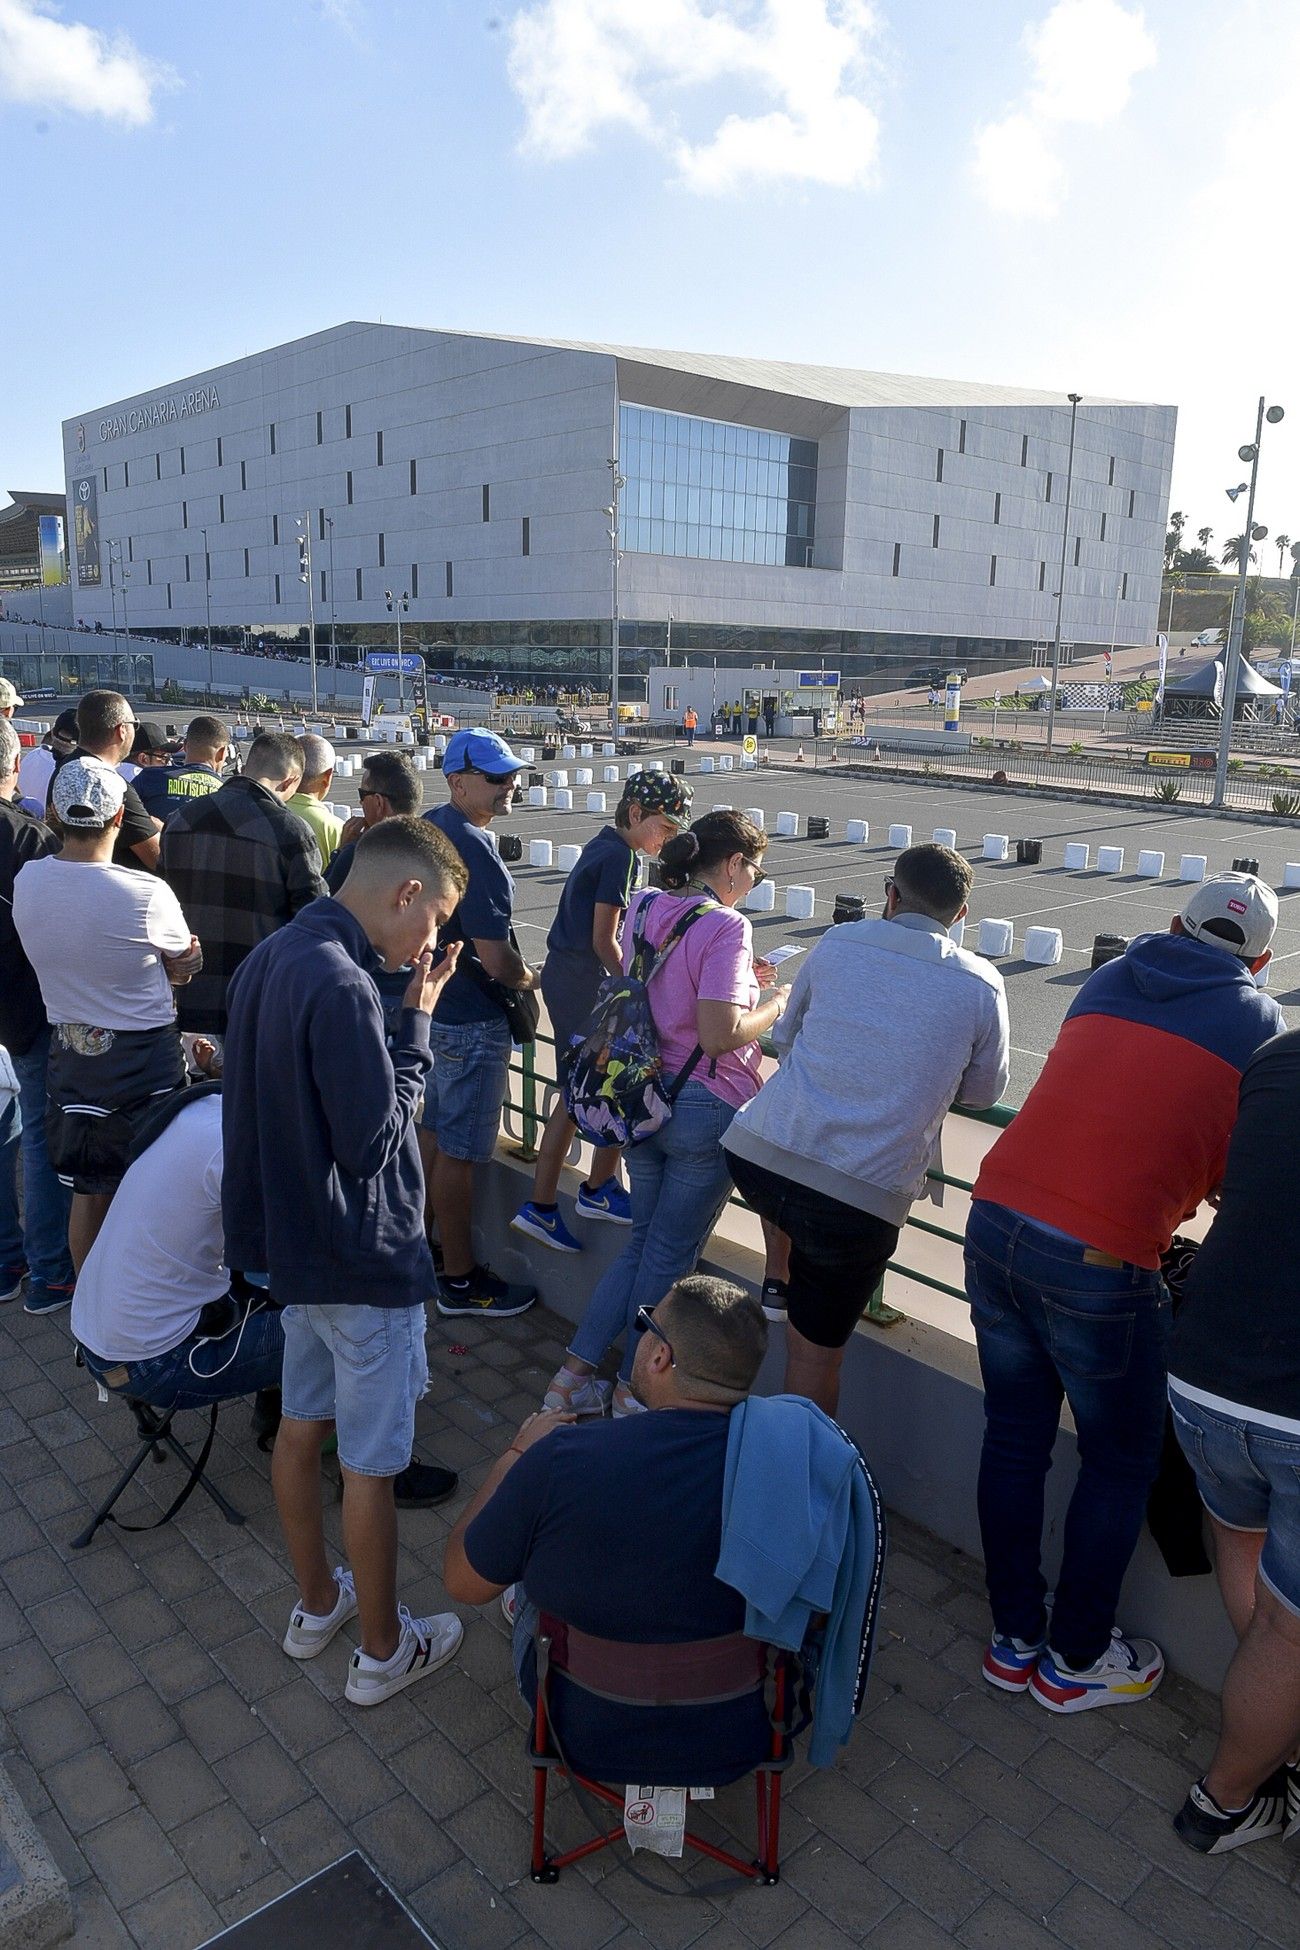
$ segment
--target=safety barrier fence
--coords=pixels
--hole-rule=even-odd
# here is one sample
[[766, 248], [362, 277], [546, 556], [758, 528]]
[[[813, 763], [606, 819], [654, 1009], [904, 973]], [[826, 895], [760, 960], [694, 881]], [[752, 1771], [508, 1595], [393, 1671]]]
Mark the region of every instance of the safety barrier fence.
[[[517, 1046], [512, 1052], [510, 1090], [504, 1106], [504, 1124], [515, 1157], [532, 1164], [537, 1156], [538, 1138], [559, 1096], [554, 1066], [555, 1040], [541, 1031], [535, 1042]], [[888, 1269], [965, 1305], [965, 1288], [921, 1268], [904, 1256], [908, 1231], [941, 1239], [960, 1250], [964, 1233], [914, 1213], [908, 1216], [900, 1242], [899, 1256], [891, 1261]], [[1010, 1106], [996, 1105], [990, 1109], [978, 1110], [954, 1105], [953, 1114], [987, 1126], [1003, 1129], [1016, 1114]], [[901, 1312], [883, 1302], [883, 1278], [862, 1318], [873, 1326], [889, 1326], [904, 1318]], [[926, 1177], [937, 1184], [968, 1195], [973, 1188], [970, 1181], [932, 1166]], [[728, 1202], [742, 1211], [753, 1211], [734, 1190]], [[538, 1055], [541, 1050], [550, 1051], [549, 1072], [538, 1067]]]

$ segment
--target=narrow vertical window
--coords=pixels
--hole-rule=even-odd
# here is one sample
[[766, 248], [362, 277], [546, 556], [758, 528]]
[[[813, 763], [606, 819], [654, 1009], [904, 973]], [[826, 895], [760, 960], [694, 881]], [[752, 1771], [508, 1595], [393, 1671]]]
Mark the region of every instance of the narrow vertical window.
[[994, 525], [999, 525], [1000, 521], [1002, 497], [1000, 492], [996, 492], [994, 499], [994, 506], [993, 521]]
[[272, 516], [272, 539], [273, 545], [278, 545], [280, 540], [279, 533], [279, 523], [278, 512]]
[[1113, 455], [1109, 457], [1108, 484], [1113, 486], [1115, 481], [1116, 463], [1116, 459]]
[[249, 548], [245, 547], [243, 551], [243, 570], [245, 578], [249, 578], [251, 573], [250, 552]]
[[269, 452], [273, 457], [276, 453], [277, 449], [276, 438], [276, 426], [273, 421], [269, 427]]
[[1133, 518], [1135, 511], [1135, 490], [1130, 488], [1128, 500], [1127, 515], [1129, 519]]
[[169, 581], [166, 586], [166, 591], [167, 607], [169, 611], [172, 609], [172, 586]]
[[326, 573], [325, 569], [320, 569], [320, 599], [323, 605], [327, 598], [326, 577]]
[[447, 561], [445, 565], [445, 592], [447, 597], [452, 598], [454, 591], [453, 562]]
[[353, 505], [353, 473], [349, 470], [346, 475], [346, 501], [348, 505]]
[[240, 483], [241, 491], [246, 491], [247, 487], [246, 470], [246, 461], [241, 460], [240, 465]]
[[133, 562], [133, 537], [128, 536], [127, 540], [128, 552], [128, 562]]
[[997, 557], [995, 553], [990, 560], [990, 567], [989, 582], [990, 586], [995, 586], [997, 577]]
[[935, 478], [937, 482], [943, 482], [944, 454], [944, 450], [941, 446], [937, 451], [936, 475]]
[[959, 424], [959, 445], [958, 449], [959, 453], [964, 454], [966, 450], [967, 421], [963, 418]]
[[316, 413], [316, 444], [319, 446], [323, 444], [323, 412], [318, 409]]
[[418, 492], [417, 465], [416, 458], [411, 458], [409, 465], [409, 491], [411, 496], [415, 496]]
[[182, 500], [182, 525], [183, 529], [188, 529], [188, 505], [186, 500]]
[[323, 507], [318, 510], [318, 539], [322, 541], [326, 541], [326, 515]]
[[1121, 600], [1127, 600], [1128, 572], [1124, 572], [1122, 575], [1120, 595]]
[[1081, 558], [1081, 536], [1076, 536], [1074, 551], [1073, 562], [1076, 567], [1080, 566]]
[[219, 522], [224, 524], [225, 520], [225, 498], [223, 493], [219, 497]]
[[378, 537], [378, 564], [381, 568], [386, 566], [385, 547], [385, 535], [381, 532]]
[[205, 551], [205, 580], [210, 582], [211, 578], [211, 560], [210, 553]]
[[147, 585], [152, 587], [152, 562], [151, 558], [146, 558]]
[[281, 603], [281, 576], [277, 573], [274, 577], [274, 601], [277, 606]]
[[346, 404], [344, 412], [345, 432], [345, 438], [350, 439], [352, 436], [352, 408], [350, 404]]
[[155, 452], [155, 479], [161, 481], [161, 457], [160, 452]]
[[530, 553], [530, 517], [523, 516], [521, 526], [521, 554], [527, 557]]
[[216, 445], [216, 454], [218, 468], [224, 464], [223, 457], [223, 436], [217, 436]]
[[188, 552], [185, 557], [185, 579], [188, 584], [191, 580], [191, 564]]
[[1049, 504], [1052, 500], [1053, 474], [1049, 470], [1046, 476], [1045, 499]]
[[937, 549], [940, 544], [940, 517], [937, 513], [933, 516], [932, 537], [932, 547]]
[[1040, 564], [1038, 582], [1038, 590], [1042, 592], [1045, 588], [1046, 564], [1045, 560], [1040, 560]]
[[358, 567], [355, 574], [356, 592], [356, 600], [360, 603], [363, 599], [363, 573], [362, 568]]
[[483, 524], [490, 521], [490, 489], [489, 484], [484, 484], [482, 488], [482, 513], [481, 517]]
[[123, 482], [124, 488], [128, 488], [130, 484], [129, 473], [129, 459], [123, 463], [124, 474], [124, 478]]
[[1028, 461], [1028, 457], [1029, 437], [1027, 433], [1022, 436], [1020, 465], [1023, 468], [1027, 467]]
[[898, 577], [900, 572], [901, 550], [901, 543], [896, 542], [893, 547], [893, 551], [892, 568], [891, 573], [893, 577]]
[[1100, 528], [1099, 539], [1104, 542], [1107, 536], [1107, 514], [1103, 511], [1100, 517]]
[[186, 457], [185, 448], [182, 444], [179, 451], [180, 457], [180, 473], [183, 477], [186, 472]]
[[418, 564], [412, 563], [410, 571], [410, 593], [413, 601], [419, 598], [419, 569]]
[[382, 467], [384, 463], [384, 437], [382, 431], [377, 431], [376, 436], [376, 465]]
[[102, 474], [103, 490], [106, 494], [108, 491], [108, 472], [107, 467], [103, 467]]

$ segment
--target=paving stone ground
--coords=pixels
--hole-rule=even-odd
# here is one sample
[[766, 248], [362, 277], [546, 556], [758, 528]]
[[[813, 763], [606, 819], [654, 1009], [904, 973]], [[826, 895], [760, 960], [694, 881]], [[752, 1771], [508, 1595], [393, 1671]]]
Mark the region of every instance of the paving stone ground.
[[[867, 1707], [840, 1765], [817, 1773], [799, 1761], [787, 1776], [781, 1885], [700, 1899], [679, 1892], [717, 1877], [712, 1866], [648, 1869], [673, 1894], [652, 1894], [606, 1852], [542, 1889], [528, 1879], [527, 1771], [505, 1626], [497, 1607], [469, 1615], [458, 1659], [430, 1682], [368, 1713], [345, 1706], [346, 1634], [316, 1662], [297, 1667], [277, 1647], [294, 1593], [276, 1526], [267, 1460], [252, 1445], [243, 1406], [226, 1411], [210, 1470], [248, 1519], [232, 1529], [200, 1495], [166, 1528], [134, 1536], [108, 1528], [79, 1553], [68, 1542], [132, 1450], [131, 1420], [119, 1403], [103, 1407], [71, 1358], [66, 1318], [29, 1318], [11, 1304], [0, 1317], [0, 1757], [73, 1886], [77, 1950], [188, 1950], [350, 1849], [363, 1849], [446, 1950], [633, 1950], [827, 1950], [868, 1940], [875, 1950], [1025, 1950], [1062, 1943], [1076, 1950], [1250, 1950], [1300, 1941], [1300, 1848], [1274, 1841], [1213, 1861], [1190, 1854], [1170, 1832], [1170, 1815], [1211, 1748], [1215, 1702], [1175, 1677], [1147, 1705], [1066, 1719], [988, 1692], [977, 1676], [985, 1620], [978, 1565], [912, 1525], [893, 1522], [885, 1604]], [[511, 1323], [435, 1322], [430, 1329], [431, 1394], [419, 1411], [419, 1449], [460, 1469], [466, 1498], [539, 1395], [561, 1352], [563, 1324], [540, 1309]], [[416, 1613], [444, 1607], [438, 1565], [457, 1504], [401, 1515], [401, 1593]], [[700, 1821], [702, 1832], [751, 1838], [752, 1796], [745, 1785], [722, 1794]], [[166, 1506], [178, 1472], [147, 1465], [122, 1512], [129, 1519]], [[583, 1839], [582, 1814], [565, 1791], [553, 1800], [557, 1844]], [[331, 1500], [326, 1525], [337, 1542], [340, 1511]]]

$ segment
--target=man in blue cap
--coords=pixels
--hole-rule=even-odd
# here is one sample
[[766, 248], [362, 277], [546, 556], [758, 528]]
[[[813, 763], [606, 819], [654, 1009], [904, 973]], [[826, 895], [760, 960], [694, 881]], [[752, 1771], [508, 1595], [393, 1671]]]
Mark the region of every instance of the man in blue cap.
[[507, 1085], [512, 1036], [505, 1009], [507, 993], [537, 989], [540, 975], [520, 956], [511, 931], [514, 885], [489, 830], [493, 819], [508, 810], [522, 763], [495, 732], [471, 729], [456, 732], [449, 741], [442, 765], [451, 799], [424, 815], [451, 841], [468, 868], [468, 885], [442, 939], [464, 941], [460, 962], [436, 1005], [429, 1037], [435, 1065], [427, 1081], [420, 1139], [426, 1181], [441, 1244], [438, 1309], [442, 1315], [514, 1316], [527, 1310], [537, 1298], [535, 1287], [507, 1283], [475, 1259], [472, 1224], [474, 1166], [492, 1159]]

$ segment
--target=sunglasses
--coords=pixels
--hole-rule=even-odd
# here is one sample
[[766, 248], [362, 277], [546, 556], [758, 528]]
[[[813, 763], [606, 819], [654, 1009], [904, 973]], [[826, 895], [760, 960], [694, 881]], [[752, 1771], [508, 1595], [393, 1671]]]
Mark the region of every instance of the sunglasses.
[[675, 1353], [672, 1343], [655, 1321], [650, 1310], [643, 1305], [638, 1308], [634, 1322], [635, 1329], [638, 1334], [650, 1333], [664, 1344], [668, 1350], [671, 1364], [675, 1367]]
[[362, 801], [370, 797], [388, 797], [385, 793], [378, 788], [362, 786], [358, 792], [358, 798]]
[[765, 869], [754, 860], [744, 857], [744, 863], [750, 870], [753, 876], [753, 883], [755, 887], [763, 883], [768, 877]]

